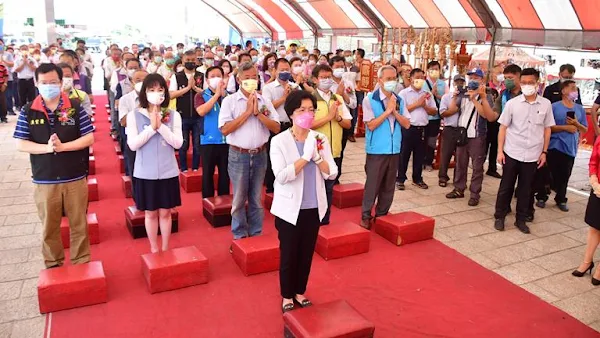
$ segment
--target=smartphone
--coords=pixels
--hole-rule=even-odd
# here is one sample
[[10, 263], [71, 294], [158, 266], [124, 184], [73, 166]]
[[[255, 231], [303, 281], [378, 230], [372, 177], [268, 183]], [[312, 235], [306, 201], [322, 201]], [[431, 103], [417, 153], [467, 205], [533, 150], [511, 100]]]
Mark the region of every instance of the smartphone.
[[474, 91], [478, 90], [480, 85], [479, 83], [474, 81], [470, 81], [467, 86], [468, 90]]
[[567, 117], [572, 118], [570, 119], [575, 119], [575, 112], [573, 111], [568, 111], [567, 113]]

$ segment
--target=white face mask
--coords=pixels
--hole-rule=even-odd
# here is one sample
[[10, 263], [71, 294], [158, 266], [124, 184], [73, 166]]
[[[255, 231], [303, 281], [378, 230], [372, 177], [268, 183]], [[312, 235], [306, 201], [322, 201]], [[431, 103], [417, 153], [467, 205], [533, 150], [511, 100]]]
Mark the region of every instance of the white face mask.
[[162, 104], [165, 98], [165, 96], [163, 92], [146, 92], [148, 102], [154, 105], [158, 105]]
[[293, 67], [293, 73], [297, 75], [302, 73], [303, 69], [303, 67], [301, 66], [297, 66]]
[[64, 77], [62, 81], [64, 81], [63, 82], [62, 86], [63, 90], [67, 90], [67, 91], [72, 89], [73, 87], [73, 78], [70, 78]]
[[209, 87], [213, 89], [217, 89], [217, 87], [221, 84], [222, 80], [222, 78], [220, 77], [215, 77], [217, 78], [212, 78], [208, 79]]
[[142, 91], [141, 90], [143, 83], [141, 82], [139, 82], [134, 85], [134, 89], [138, 94]]
[[333, 76], [339, 79], [339, 78], [343, 78], [342, 77], [345, 72], [343, 68], [338, 68], [333, 70]]
[[526, 96], [531, 96], [535, 94], [536, 92], [536, 86], [534, 85], [521, 85], [521, 89], [522, 93]]
[[127, 73], [128, 77], [131, 77], [129, 78], [133, 77], [134, 73], [138, 70], [134, 69], [127, 69]]

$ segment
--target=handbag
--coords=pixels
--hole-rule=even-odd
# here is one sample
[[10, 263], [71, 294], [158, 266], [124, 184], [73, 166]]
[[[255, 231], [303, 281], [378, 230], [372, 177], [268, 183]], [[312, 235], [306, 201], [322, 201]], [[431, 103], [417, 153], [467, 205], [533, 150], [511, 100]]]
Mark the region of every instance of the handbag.
[[476, 107], [474, 107], [470, 116], [466, 127], [458, 127], [457, 130], [457, 134], [458, 132], [456, 144], [458, 147], [463, 146], [467, 145], [468, 141], [468, 129], [475, 113], [476, 109]]

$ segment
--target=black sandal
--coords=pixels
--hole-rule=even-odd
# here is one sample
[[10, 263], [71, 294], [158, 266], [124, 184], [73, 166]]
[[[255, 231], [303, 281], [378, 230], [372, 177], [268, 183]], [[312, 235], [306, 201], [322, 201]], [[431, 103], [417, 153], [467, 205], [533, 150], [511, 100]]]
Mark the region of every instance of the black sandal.
[[447, 182], [444, 182], [440, 181], [439, 184], [440, 187], [447, 187]]
[[446, 198], [451, 199], [464, 198], [464, 192], [461, 192], [457, 190], [453, 190], [453, 191], [447, 194], [446, 197]]
[[311, 301], [310, 300], [305, 298], [302, 302], [298, 301], [294, 296], [294, 302], [300, 306], [302, 308], [308, 307], [313, 305]]
[[284, 313], [294, 310], [294, 303], [289, 303], [282, 306], [282, 313]]

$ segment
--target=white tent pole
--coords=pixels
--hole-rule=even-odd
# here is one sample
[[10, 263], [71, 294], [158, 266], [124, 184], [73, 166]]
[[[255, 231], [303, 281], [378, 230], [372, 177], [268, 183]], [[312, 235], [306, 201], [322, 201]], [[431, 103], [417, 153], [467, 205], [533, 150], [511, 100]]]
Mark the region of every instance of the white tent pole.
[[489, 56], [488, 67], [488, 68], [485, 81], [487, 83], [490, 81], [491, 73], [494, 66], [496, 53], [495, 49], [496, 47], [496, 31], [497, 31], [496, 27], [492, 27], [492, 38]]

